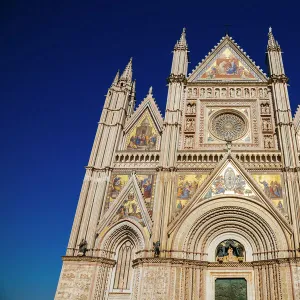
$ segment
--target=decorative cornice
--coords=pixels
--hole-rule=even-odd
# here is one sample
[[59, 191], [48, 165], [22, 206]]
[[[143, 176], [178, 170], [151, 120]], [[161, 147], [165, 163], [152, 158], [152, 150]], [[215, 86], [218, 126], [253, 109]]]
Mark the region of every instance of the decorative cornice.
[[73, 261], [76, 262], [94, 262], [108, 266], [112, 267], [117, 263], [115, 262], [117, 261], [106, 258], [100, 257], [82, 256], [62, 256], [62, 260], [65, 262]]
[[289, 79], [288, 78], [285, 74], [276, 75], [274, 74], [272, 75], [270, 75], [269, 79], [269, 83], [287, 83]]
[[171, 75], [167, 78], [167, 82], [170, 83], [177, 82], [181, 83], [182, 82], [185, 84], [187, 84], [187, 79], [185, 75], [183, 74], [177, 74], [179, 75], [173, 74], [169, 74]]
[[182, 265], [186, 267], [193, 266], [209, 268], [226, 268], [230, 267], [232, 268], [247, 267], [249, 268], [257, 266], [270, 265], [277, 264], [296, 263], [300, 263], [300, 257], [290, 258], [284, 258], [267, 260], [248, 262], [226, 262], [224, 263], [195, 260], [175, 258], [162, 258], [157, 257], [153, 258], [138, 258], [133, 261], [133, 268], [147, 264], [157, 264]]

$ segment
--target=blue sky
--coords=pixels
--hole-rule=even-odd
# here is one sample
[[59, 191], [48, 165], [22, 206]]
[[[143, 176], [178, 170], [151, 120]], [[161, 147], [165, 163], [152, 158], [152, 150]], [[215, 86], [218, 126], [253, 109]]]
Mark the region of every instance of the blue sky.
[[299, 38], [300, 20], [296, 1], [275, 2], [261, 1], [206, 1], [70, 1], [29, 1], [1, 1], [0, 12], [0, 90], [1, 108], [0, 112], [1, 164], [1, 226], [3, 239], [1, 258], [0, 299], [44, 300], [53, 299], [61, 267], [61, 257], [65, 252], [85, 170], [106, 93], [118, 68], [123, 69], [132, 55], [134, 76], [137, 81], [137, 99], [139, 103], [145, 96], [151, 84], [161, 110], [164, 114], [167, 91], [166, 80], [170, 72], [173, 47], [185, 25], [191, 60], [190, 72], [225, 34], [224, 24], [231, 24], [230, 34], [257, 64], [265, 69], [265, 55], [268, 28], [270, 24], [284, 52], [283, 57], [287, 75], [290, 79], [290, 94], [293, 113], [299, 102], [297, 98], [300, 93], [298, 74], [300, 68], [299, 51]]

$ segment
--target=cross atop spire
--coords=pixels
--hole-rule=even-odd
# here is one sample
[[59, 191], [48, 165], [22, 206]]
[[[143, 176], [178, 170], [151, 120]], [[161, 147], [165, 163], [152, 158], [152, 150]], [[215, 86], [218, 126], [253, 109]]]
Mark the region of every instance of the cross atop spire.
[[269, 27], [268, 38], [268, 50], [280, 50], [280, 47], [278, 43], [275, 39], [272, 31], [272, 27]]
[[121, 80], [131, 81], [132, 79], [132, 57], [131, 57], [121, 76], [120, 79]]
[[176, 44], [174, 50], [186, 50], [188, 46], [187, 44], [186, 37], [186, 28], [183, 28], [181, 36], [179, 40]]

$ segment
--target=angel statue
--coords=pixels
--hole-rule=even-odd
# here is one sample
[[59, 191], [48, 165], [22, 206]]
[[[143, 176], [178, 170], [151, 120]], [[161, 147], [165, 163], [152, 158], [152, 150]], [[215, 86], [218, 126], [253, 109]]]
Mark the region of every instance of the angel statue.
[[158, 257], [160, 254], [160, 242], [158, 241], [154, 243], [153, 242], [154, 253], [154, 257]]
[[79, 245], [79, 249], [78, 256], [85, 256], [86, 252], [88, 251], [87, 247], [87, 243], [85, 239], [82, 239]]

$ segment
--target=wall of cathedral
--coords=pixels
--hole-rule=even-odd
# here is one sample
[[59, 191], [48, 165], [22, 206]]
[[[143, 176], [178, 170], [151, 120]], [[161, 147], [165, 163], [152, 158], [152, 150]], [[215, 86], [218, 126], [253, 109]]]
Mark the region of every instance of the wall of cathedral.
[[[211, 300], [216, 298], [218, 279], [233, 279], [250, 300], [300, 300], [299, 221], [299, 156], [296, 152], [300, 120], [299, 113], [294, 119], [295, 129], [291, 124], [286, 101], [279, 101], [284, 94], [285, 77], [267, 78], [231, 38], [225, 36], [215, 48], [218, 53], [211, 56], [187, 78], [187, 46], [183, 38], [175, 46], [164, 120], [153, 98], [152, 87], [138, 108], [133, 112], [135, 85], [132, 81], [131, 60], [120, 78], [118, 74], [111, 87], [99, 125], [83, 185], [66, 256], [63, 260], [63, 266], [55, 299], [68, 299], [119, 300], [124, 299], [141, 300], [192, 299]], [[82, 251], [79, 245], [82, 239], [86, 241], [88, 247]]]

